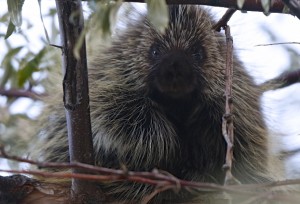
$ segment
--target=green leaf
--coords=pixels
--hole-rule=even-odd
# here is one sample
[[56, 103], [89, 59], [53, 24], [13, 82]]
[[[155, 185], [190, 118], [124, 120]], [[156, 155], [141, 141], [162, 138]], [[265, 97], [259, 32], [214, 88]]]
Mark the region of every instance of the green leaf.
[[10, 61], [12, 61], [12, 58], [15, 57], [16, 53], [17, 55], [18, 53], [23, 47], [24, 46], [20, 46], [9, 50], [3, 59], [2, 64], [3, 67], [5, 67], [5, 64]]
[[50, 39], [46, 28], [44, 23], [41, 9], [41, 0], [38, 0], [39, 7], [40, 17], [41, 20], [43, 25], [44, 31], [48, 44], [50, 44]]
[[6, 64], [4, 75], [3, 74], [2, 79], [0, 85], [1, 89], [2, 87], [3, 89], [9, 80], [10, 79], [15, 76], [14, 73], [15, 75], [15, 71], [13, 66], [11, 62], [10, 62]]
[[285, 4], [282, 12], [282, 13], [289, 14], [291, 13], [289, 7], [286, 5]]
[[34, 72], [39, 71], [39, 66], [42, 61], [42, 59], [46, 53], [46, 48], [43, 48], [34, 58], [24, 65], [24, 67], [18, 71], [18, 86], [21, 87], [24, 85], [27, 80], [31, 77]]
[[8, 26], [7, 31], [5, 35], [5, 39], [9, 39], [7, 38], [10, 37], [15, 30], [15, 25], [10, 21]]
[[2, 62], [1, 65], [5, 70], [3, 71], [5, 71], [0, 84], [0, 87], [4, 87], [4, 86], [7, 82], [13, 75], [14, 71], [14, 68], [11, 62], [12, 62], [12, 59], [15, 58], [15, 55], [18, 54], [23, 47], [18, 47], [10, 50], [8, 52], [4, 57]]
[[[110, 12], [110, 6], [104, 6], [102, 7], [103, 15], [101, 19], [102, 19], [101, 25], [102, 24], [101, 28], [102, 28], [103, 33], [111, 33], [110, 26], [110, 22], [109, 18]], [[102, 13], [101, 10], [100, 13]]]
[[264, 12], [263, 12], [265, 15], [269, 15], [270, 6], [271, 4], [271, 0], [261, 0], [261, 4], [263, 9], [264, 9]]
[[22, 13], [21, 15], [22, 7], [23, 5], [25, 0], [7, 0], [8, 10], [10, 15], [10, 19], [13, 24], [17, 27], [21, 27], [22, 23]]
[[165, 30], [168, 25], [169, 20], [168, 9], [167, 5], [165, 0], [158, 0], [160, 1], [154, 0], [146, 0], [148, 11], [148, 17], [150, 21], [160, 32], [164, 33]]
[[81, 33], [80, 32], [79, 40], [78, 38], [74, 48], [73, 53], [76, 59], [80, 59], [80, 49], [81, 49], [85, 39], [85, 35], [87, 31], [86, 29], [83, 29]]
[[10, 20], [10, 16], [8, 12], [6, 12], [6, 13], [1, 15], [0, 20], [1, 23], [4, 23], [9, 21]]
[[[87, 30], [100, 31], [99, 33], [103, 39], [105, 39], [110, 36], [112, 28], [116, 21], [116, 16], [119, 9], [122, 3], [122, 0], [110, 1], [112, 0], [103, 0], [101, 1], [89, 1], [89, 7], [94, 11], [92, 15], [88, 20], [86, 24]], [[77, 52], [76, 50], [75, 53]]]
[[237, 0], [237, 5], [239, 9], [243, 9], [242, 8], [245, 2], [245, 0]]

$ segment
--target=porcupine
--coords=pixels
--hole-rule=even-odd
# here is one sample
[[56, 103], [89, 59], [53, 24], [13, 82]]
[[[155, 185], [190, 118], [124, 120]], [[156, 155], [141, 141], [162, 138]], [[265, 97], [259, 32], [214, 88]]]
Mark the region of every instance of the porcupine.
[[[119, 169], [122, 164], [129, 170], [136, 171], [150, 171], [156, 168], [166, 171], [181, 179], [222, 184], [224, 180], [224, 172], [222, 168], [225, 162], [226, 148], [226, 143], [222, 135], [222, 117], [224, 113], [225, 101], [224, 95], [225, 83], [225, 66], [226, 48], [224, 35], [214, 31], [213, 26], [215, 22], [208, 12], [200, 6], [179, 6], [171, 5], [169, 9], [169, 25], [164, 33], [158, 32], [145, 15], [128, 23], [123, 31], [115, 34], [110, 45], [106, 47], [97, 48], [89, 59], [90, 105], [94, 148], [97, 165]], [[234, 129], [235, 133], [234, 148], [233, 175], [243, 183], [257, 183], [270, 180], [269, 174], [269, 154], [267, 132], [264, 120], [260, 108], [260, 97], [262, 92], [249, 75], [234, 52], [234, 76], [233, 83]], [[45, 161], [68, 161], [67, 133], [65, 117], [62, 105], [52, 104], [49, 118], [40, 134], [47, 138], [43, 145], [41, 156]], [[119, 200], [138, 201], [151, 192], [155, 188], [147, 185], [126, 182], [124, 183], [103, 184], [102, 187], [106, 193]], [[185, 193], [176, 197], [172, 192], [158, 194], [154, 199], [156, 204], [166, 199], [185, 197]]]

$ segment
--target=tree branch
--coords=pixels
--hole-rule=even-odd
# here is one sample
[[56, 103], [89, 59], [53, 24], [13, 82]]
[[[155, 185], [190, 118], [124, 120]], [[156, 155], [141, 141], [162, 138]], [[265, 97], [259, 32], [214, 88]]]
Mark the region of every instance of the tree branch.
[[17, 98], [21, 97], [30, 98], [34, 100], [41, 100], [42, 97], [46, 96], [46, 94], [39, 94], [32, 91], [26, 90], [9, 89], [9, 90], [4, 89], [0, 88], [0, 95], [2, 95], [8, 97], [13, 97]]
[[[240, 196], [242, 195], [246, 199], [256, 196], [258, 198], [265, 200], [273, 200], [273, 198], [279, 199], [280, 195], [284, 196], [284, 194], [271, 194], [275, 197], [270, 198], [266, 192], [275, 187], [290, 185], [300, 185], [300, 179], [287, 180], [257, 184], [242, 184], [226, 186], [212, 183], [204, 183], [191, 181], [181, 180], [166, 172], [157, 170], [153, 170], [152, 172], [138, 172], [106, 168], [77, 162], [69, 163], [39, 162], [15, 156], [10, 155], [6, 153], [3, 146], [0, 146], [0, 157], [3, 158], [15, 161], [28, 163], [40, 167], [68, 169], [72, 168], [84, 170], [90, 173], [72, 173], [64, 171], [58, 172], [32, 171], [34, 170], [6, 170], [0, 169], [0, 172], [6, 172], [18, 174], [27, 174], [47, 178], [63, 179], [70, 178], [74, 178], [86, 181], [101, 182], [128, 181], [152, 185], [156, 186], [158, 188], [144, 198], [149, 201], [156, 194], [165, 190], [172, 189], [177, 191], [183, 188], [205, 191], [215, 192], [215, 193], [224, 191], [233, 195], [236, 194]], [[1, 200], [1, 193], [8, 193], [3, 196], [8, 198], [12, 195], [18, 196], [19, 199], [23, 196], [13, 191], [13, 189], [18, 189], [22, 192], [26, 191], [27, 188], [31, 186], [42, 188], [41, 183], [45, 184], [45, 188], [49, 188], [49, 185], [57, 185], [51, 188], [56, 189], [56, 192], [64, 192], [61, 194], [51, 193], [48, 197], [61, 199], [60, 197], [66, 198], [69, 186], [49, 183], [44, 183], [40, 181], [30, 179], [16, 174], [14, 177], [0, 177], [0, 202]], [[94, 199], [98, 201], [102, 199], [102, 195], [94, 192]], [[284, 201], [294, 200], [297, 198], [294, 194]], [[30, 188], [30, 192], [26, 193], [23, 198], [33, 197], [35, 196], [27, 195], [33, 190]], [[9, 190], [7, 184], [10, 184]], [[48, 193], [42, 192], [44, 195]]]
[[298, 69], [294, 71], [287, 71], [283, 73], [279, 76], [263, 83], [260, 86], [264, 91], [273, 90], [286, 87], [296, 83], [299, 83], [300, 81], [300, 69]]
[[[79, 60], [74, 55], [74, 48], [79, 39], [84, 26], [81, 2], [80, 0], [67, 0], [69, 1], [56, 0], [56, 5], [58, 14], [60, 30], [61, 34], [62, 46], [64, 78], [63, 82], [64, 96], [64, 102], [66, 113], [69, 147], [70, 161], [90, 164], [94, 165], [94, 159], [92, 137], [90, 117], [88, 81], [86, 53], [85, 41], [79, 51]], [[77, 200], [78, 196], [89, 195], [86, 197], [93, 198], [96, 188], [91, 182], [89, 182], [72, 178], [71, 196], [73, 201]], [[72, 169], [73, 173], [87, 173], [81, 169]]]
[[[287, 180], [258, 184], [249, 184], [225, 186], [212, 183], [204, 183], [191, 181], [181, 180], [166, 172], [155, 170], [151, 172], [137, 172], [122, 170], [112, 169], [80, 163], [64, 163], [42, 162], [37, 162], [24, 158], [9, 155], [5, 152], [3, 147], [0, 147], [0, 157], [11, 160], [28, 163], [42, 167], [52, 167], [66, 169], [74, 168], [79, 169], [84, 169], [89, 172], [93, 172], [95, 174], [77, 173], [72, 173], [64, 171], [58, 172], [32, 171], [34, 170], [25, 171], [27, 170], [6, 170], [0, 169], [0, 172], [4, 172], [33, 175], [46, 178], [64, 179], [69, 178], [74, 178], [82, 180], [97, 182], [128, 181], [152, 185], [156, 186], [158, 188], [144, 198], [150, 200], [157, 193], [170, 189], [177, 190], [177, 191], [183, 188], [205, 191], [215, 192], [215, 193], [224, 191], [233, 195], [236, 194], [244, 196], [245, 200], [254, 196], [263, 200], [272, 200], [274, 199], [269, 197], [267, 192], [272, 188], [280, 186], [293, 185], [300, 185], [300, 179]], [[30, 196], [28, 194], [34, 190], [30, 188], [30, 192], [26, 191], [30, 186], [42, 188], [41, 181], [33, 180], [16, 174], [14, 177], [0, 177], [0, 199], [1, 197], [1, 193], [8, 193], [3, 196], [7, 198], [14, 194], [20, 198]], [[51, 187], [57, 190], [55, 192], [68, 192], [68, 186], [56, 184], [57, 186]], [[18, 189], [22, 192], [28, 192], [24, 195], [20, 195], [12, 190]], [[95, 200], [99, 201], [103, 198], [94, 192], [95, 194]], [[60, 195], [51, 193], [50, 197], [59, 198]], [[285, 198], [287, 202], [292, 199], [294, 201], [297, 197], [290, 196], [289, 199]], [[277, 200], [281, 194], [272, 194]], [[47, 189], [47, 185], [54, 185], [49, 183], [44, 183]], [[60, 196], [65, 196], [70, 193], [64, 193]], [[7, 184], [10, 184], [9, 189], [7, 188]]]
[[[261, 5], [261, 2], [256, 0], [246, 0], [241, 10], [237, 6], [237, 0], [215, 1], [217, 0], [166, 0], [167, 4], [194, 4], [212, 6], [218, 7], [233, 8], [240, 10], [251, 11], [255, 11], [264, 12], [264, 10]], [[280, 0], [272, 0], [272, 4], [270, 7], [270, 13], [282, 13], [284, 6], [283, 2]], [[125, 0], [125, 2], [146, 2], [143, 0]], [[296, 1], [298, 0], [293, 0]]]
[[230, 28], [228, 25], [224, 27], [225, 31], [226, 39], [226, 43], [227, 49], [226, 54], [225, 87], [225, 113], [222, 119], [222, 130], [223, 136], [227, 144], [226, 160], [224, 165], [223, 168], [224, 168], [226, 172], [225, 177], [225, 184], [239, 184], [240, 182], [233, 176], [231, 171], [232, 167], [233, 157], [234, 132], [233, 127], [233, 122], [232, 111], [233, 107], [232, 98], [232, 89], [233, 67], [233, 41], [232, 37], [230, 33]]
[[213, 29], [220, 32], [222, 27], [225, 28], [227, 26], [228, 22], [232, 16], [236, 11], [236, 9], [229, 8], [219, 21], [213, 26]]
[[296, 15], [298, 18], [299, 20], [300, 18], [300, 1], [298, 0], [282, 0], [288, 7], [292, 12], [292, 14]]

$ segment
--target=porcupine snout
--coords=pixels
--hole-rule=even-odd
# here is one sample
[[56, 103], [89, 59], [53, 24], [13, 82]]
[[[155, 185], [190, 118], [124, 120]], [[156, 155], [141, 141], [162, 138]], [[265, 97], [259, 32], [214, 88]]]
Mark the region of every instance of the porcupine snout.
[[163, 94], [176, 98], [181, 97], [190, 93], [194, 90], [195, 86], [195, 75], [193, 67], [190, 62], [189, 58], [185, 52], [181, 50], [175, 50], [162, 56], [161, 60], [156, 68], [157, 68], [156, 72], [157, 72], [155, 79], [155, 84], [158, 90]]

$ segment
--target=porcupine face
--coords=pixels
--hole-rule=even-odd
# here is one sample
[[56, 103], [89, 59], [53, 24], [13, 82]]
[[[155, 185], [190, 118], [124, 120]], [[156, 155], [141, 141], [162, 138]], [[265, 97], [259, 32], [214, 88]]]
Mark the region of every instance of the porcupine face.
[[195, 90], [196, 86], [196, 67], [195, 63], [201, 63], [203, 58], [203, 52], [201, 47], [194, 46], [196, 47], [191, 50], [184, 50], [179, 47], [175, 47], [170, 50], [166, 50], [157, 43], [156, 43], [151, 46], [149, 53], [149, 58], [153, 66], [153, 88], [160, 93], [172, 98], [179, 98], [191, 93]]
[[217, 56], [218, 53], [210, 47], [217, 47], [209, 18], [205, 12], [194, 7], [171, 6], [169, 11], [170, 15], [170, 21], [169, 26], [164, 34], [160, 34], [156, 32], [151, 33], [152, 35], [152, 43], [148, 52], [148, 60], [150, 67], [150, 71], [148, 81], [150, 89], [150, 97], [155, 101], [160, 102], [168, 100], [177, 101], [192, 97], [199, 97], [199, 93], [200, 93], [207, 89], [210, 85], [206, 83], [207, 77], [211, 77], [209, 72], [213, 72], [217, 63], [210, 65], [210, 63], [220, 61]]

